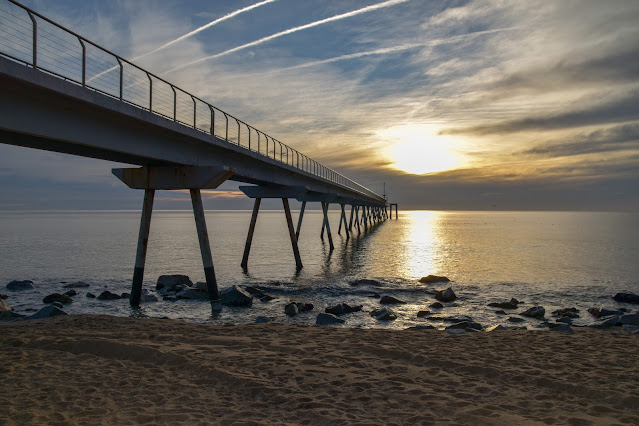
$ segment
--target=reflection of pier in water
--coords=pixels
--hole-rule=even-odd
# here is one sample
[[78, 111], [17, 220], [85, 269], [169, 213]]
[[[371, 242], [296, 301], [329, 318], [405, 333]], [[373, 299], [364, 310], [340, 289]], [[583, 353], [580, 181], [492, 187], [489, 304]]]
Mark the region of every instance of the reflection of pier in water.
[[[0, 83], [3, 88], [0, 94], [0, 142], [9, 144], [135, 165], [142, 167], [113, 169], [113, 174], [131, 188], [145, 190], [130, 301], [134, 307], [140, 302], [155, 190], [189, 190], [191, 198], [210, 302], [215, 311], [221, 307], [200, 190], [215, 189], [228, 180], [251, 184], [239, 188], [255, 202], [241, 266], [246, 271], [257, 217], [262, 198], [281, 198], [297, 269], [303, 266], [297, 243], [307, 202], [321, 202], [324, 218], [320, 237], [327, 235], [330, 251], [334, 249], [328, 214], [330, 204], [339, 204], [341, 212], [338, 234], [344, 229], [348, 240], [354, 232], [365, 233], [389, 217], [385, 198], [237, 118], [12, 0], [0, 0]], [[289, 198], [302, 202], [296, 230], [290, 213]], [[346, 206], [350, 206], [350, 220], [346, 214]]]

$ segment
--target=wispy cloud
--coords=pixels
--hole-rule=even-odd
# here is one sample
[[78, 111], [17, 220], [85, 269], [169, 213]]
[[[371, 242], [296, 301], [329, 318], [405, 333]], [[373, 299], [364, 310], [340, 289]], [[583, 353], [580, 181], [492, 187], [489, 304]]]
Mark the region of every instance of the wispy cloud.
[[216, 54], [205, 57], [174, 68], [167, 71], [164, 73], [171, 73], [191, 66], [200, 63], [227, 55], [247, 48], [257, 46], [280, 37], [325, 24], [359, 15], [410, 1], [411, 0], [390, 0], [384, 2], [372, 5], [349, 12], [312, 22], [304, 25], [291, 28], [259, 39], [252, 42], [241, 45]]

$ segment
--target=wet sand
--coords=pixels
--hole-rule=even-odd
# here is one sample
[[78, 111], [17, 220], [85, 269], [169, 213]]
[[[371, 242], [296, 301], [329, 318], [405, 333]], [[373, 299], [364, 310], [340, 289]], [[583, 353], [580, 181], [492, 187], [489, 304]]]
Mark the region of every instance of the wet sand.
[[207, 424], [211, 423], [316, 424], [639, 424], [639, 335], [591, 329], [576, 329], [573, 335], [547, 331], [502, 331], [452, 335], [436, 330], [373, 330], [299, 326], [273, 323], [226, 326], [198, 324], [169, 320], [76, 315], [32, 321], [0, 324], [0, 424]]

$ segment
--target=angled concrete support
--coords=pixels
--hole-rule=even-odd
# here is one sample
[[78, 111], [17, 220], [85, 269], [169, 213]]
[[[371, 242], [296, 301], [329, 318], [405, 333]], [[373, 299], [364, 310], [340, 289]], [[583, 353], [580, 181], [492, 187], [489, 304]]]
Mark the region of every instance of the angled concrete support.
[[247, 236], [241, 267], [246, 270], [253, 236], [257, 218], [261, 201], [261, 198], [255, 198], [254, 206], [251, 218], [251, 220]]
[[344, 225], [344, 229], [348, 240], [349, 237], [350, 239], [349, 230], [347, 225], [347, 221], [345, 211], [345, 206], [342, 202], [340, 205], [341, 210], [340, 225], [338, 232], [341, 235], [339, 231], [341, 231], [341, 226], [343, 222]]
[[355, 222], [357, 226], [358, 234], [361, 234], [360, 220], [359, 215], [359, 206], [355, 206]]
[[301, 207], [296, 230], [295, 236], [296, 234], [296, 239], [299, 240], [299, 236], [301, 229], [302, 222], [306, 204], [306, 201], [303, 201]]
[[140, 303], [141, 293], [143, 281], [145, 262], [147, 250], [150, 227], [155, 190], [147, 189], [145, 192], [141, 218], [135, 264], [130, 299], [130, 305], [134, 307], [138, 307]]
[[349, 234], [352, 233], [353, 219], [355, 206], [353, 205], [351, 205], [350, 212], [350, 217], [348, 226]]
[[297, 271], [303, 267], [298, 247], [297, 240], [294, 229], [288, 199], [286, 198], [282, 198], [283, 205], [286, 217], [290, 237], [296, 264]]
[[334, 249], [334, 246], [331, 233], [329, 220], [328, 219], [328, 211], [329, 203], [327, 202], [322, 202], [322, 206], [324, 218], [324, 222], [323, 226], [322, 231], [324, 230], [324, 225], [326, 228], [327, 234], [329, 241], [329, 246], [331, 251], [335, 250]]
[[364, 226], [364, 231], [367, 232], [368, 232], [368, 221], [367, 210], [367, 206], [363, 206], [362, 209], [362, 219]]
[[193, 209], [196, 226], [203, 264], [209, 299], [211, 306], [213, 312], [220, 312], [222, 308], [221, 301], [218, 289], [210, 247], [200, 189], [190, 189]]

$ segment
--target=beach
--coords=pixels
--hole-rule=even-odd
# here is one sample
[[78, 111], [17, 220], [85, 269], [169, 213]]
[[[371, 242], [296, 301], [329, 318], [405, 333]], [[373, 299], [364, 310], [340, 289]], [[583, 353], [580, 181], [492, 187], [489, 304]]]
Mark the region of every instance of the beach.
[[22, 322], [0, 323], [0, 374], [3, 384], [0, 391], [0, 424], [273, 424], [639, 424], [639, 335], [618, 331], [577, 328], [572, 335], [545, 330], [509, 330], [456, 335], [438, 330], [390, 330], [322, 327], [275, 323], [234, 325], [195, 324], [176, 320], [86, 315], [71, 315]]

